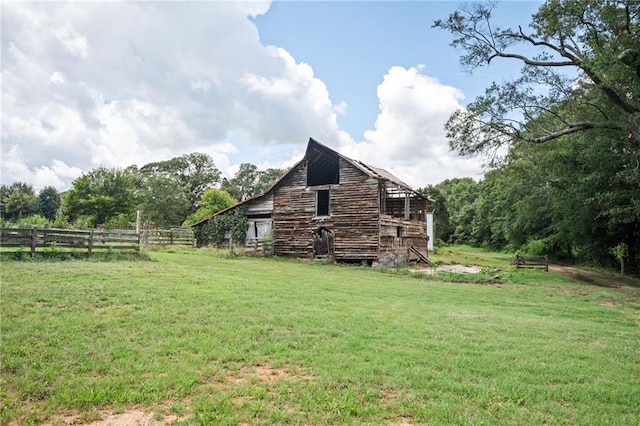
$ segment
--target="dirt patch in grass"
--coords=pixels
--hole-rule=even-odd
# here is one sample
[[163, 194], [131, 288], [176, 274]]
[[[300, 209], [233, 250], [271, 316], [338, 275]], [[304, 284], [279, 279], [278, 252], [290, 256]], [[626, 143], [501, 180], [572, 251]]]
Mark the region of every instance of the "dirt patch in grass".
[[396, 426], [412, 426], [416, 424], [412, 422], [411, 421], [411, 420], [407, 418], [401, 418], [391, 423], [391, 425]]
[[299, 379], [310, 380], [314, 377], [305, 373], [292, 372], [286, 366], [277, 368], [271, 366], [267, 364], [262, 364], [255, 366], [245, 366], [241, 368], [238, 375], [234, 375], [232, 372], [227, 373], [227, 380], [230, 382], [239, 383], [248, 382], [252, 377], [256, 378], [258, 382], [263, 383], [272, 382], [278, 380], [290, 380]]
[[583, 283], [596, 286], [610, 288], [633, 287], [640, 288], [640, 280], [634, 278], [612, 273], [591, 270], [589, 269], [570, 266], [558, 265], [550, 265], [549, 267], [550, 271], [559, 272], [569, 276]]
[[479, 273], [483, 268], [480, 266], [468, 266], [457, 264], [445, 264], [441, 265], [437, 265], [436, 272], [443, 272], [464, 273], [468, 273], [472, 274]]
[[[95, 426], [161, 426], [173, 424], [186, 419], [169, 412], [162, 407], [157, 409], [145, 410], [138, 408], [131, 408], [118, 414], [111, 411], [102, 411], [89, 414], [77, 414], [65, 416], [56, 416], [45, 425], [50, 426], [70, 426], [74, 425]], [[226, 372], [224, 379], [216, 384], [222, 387], [230, 385], [246, 385], [252, 383], [269, 383], [281, 380], [313, 380], [313, 376], [298, 368], [291, 368], [287, 366], [279, 367], [273, 367], [267, 364], [262, 364], [254, 366], [243, 366], [236, 372]]]
[[[550, 265], [550, 271], [562, 273], [573, 278], [581, 283], [586, 285], [606, 288], [614, 290], [618, 293], [623, 294], [635, 303], [640, 303], [640, 294], [638, 291], [640, 288], [640, 279], [613, 273], [592, 270], [592, 269], [560, 265]], [[609, 306], [616, 306], [624, 302], [614, 299], [609, 299], [602, 304]]]
[[416, 266], [411, 268], [412, 271], [419, 272], [427, 274], [433, 274], [437, 272], [467, 273], [471, 274], [475, 274], [480, 272], [484, 268], [480, 266], [467, 266], [459, 264], [441, 264], [434, 268], [420, 264]]
[[146, 426], [167, 425], [178, 420], [178, 416], [174, 415], [170, 415], [164, 416], [160, 419], [155, 418], [154, 414], [134, 409], [118, 414], [111, 414], [100, 420], [89, 423], [88, 426], [107, 426], [144, 425]]
[[137, 408], [132, 408], [123, 412], [119, 413], [104, 411], [95, 414], [91, 417], [97, 417], [100, 419], [94, 420], [88, 419], [86, 414], [74, 415], [70, 415], [56, 418], [45, 425], [49, 426], [70, 426], [74, 425], [95, 426], [162, 426], [169, 425], [184, 419], [174, 414], [168, 414], [158, 415], [152, 411], [147, 411]]

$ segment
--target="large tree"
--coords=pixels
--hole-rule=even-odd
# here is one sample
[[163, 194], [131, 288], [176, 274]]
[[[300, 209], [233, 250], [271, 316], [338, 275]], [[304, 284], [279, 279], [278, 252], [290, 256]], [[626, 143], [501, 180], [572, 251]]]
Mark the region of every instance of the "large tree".
[[221, 189], [225, 190], [235, 198], [242, 201], [257, 195], [265, 191], [283, 175], [285, 171], [277, 168], [271, 168], [264, 170], [258, 170], [256, 165], [249, 163], [242, 163], [234, 176], [230, 179], [224, 178], [221, 185]]
[[237, 202], [227, 191], [215, 188], [206, 190], [201, 199], [199, 204], [200, 206], [198, 210], [187, 218], [184, 225], [191, 225], [209, 217], [218, 212], [236, 204]]
[[55, 187], [51, 186], [47, 186], [40, 191], [38, 195], [38, 211], [41, 216], [45, 218], [50, 220], [54, 220], [61, 206], [61, 197], [59, 193]]
[[[446, 126], [451, 147], [464, 155], [485, 152], [515, 141], [526, 141], [532, 143], [544, 143], [566, 135], [605, 129], [625, 141], [637, 157], [640, 150], [640, 2], [633, 0], [549, 0], [533, 15], [529, 30], [521, 28], [504, 28], [494, 25], [491, 18], [495, 2], [465, 3], [445, 21], [437, 20], [433, 26], [450, 31], [455, 37], [452, 45], [462, 51], [461, 64], [470, 71], [501, 59], [520, 62], [523, 66], [521, 76], [515, 81], [495, 83], [465, 109], [453, 114]], [[571, 108], [563, 107], [566, 102], [570, 102]]]
[[[587, 259], [606, 262], [614, 248], [623, 245], [628, 247], [628, 261], [636, 268], [640, 254], [640, 77], [640, 2], [629, 0], [548, 0], [533, 16], [529, 28], [502, 28], [494, 25], [491, 18], [495, 3], [465, 3], [445, 21], [436, 21], [433, 26], [449, 30], [454, 36], [453, 46], [462, 50], [461, 64], [471, 71], [499, 60], [517, 61], [523, 65], [520, 77], [514, 81], [494, 83], [479, 97], [465, 108], [453, 114], [446, 125], [451, 148], [464, 155], [490, 152], [506, 144], [510, 149], [500, 172], [485, 182], [475, 206], [476, 214], [493, 215], [491, 220], [485, 221], [475, 218], [475, 237], [483, 241], [507, 241], [513, 246], [521, 245], [527, 240], [541, 240], [560, 251]], [[504, 202], [497, 207], [492, 200], [498, 193]]]
[[32, 186], [24, 182], [15, 182], [10, 185], [1, 185], [0, 190], [0, 213], [3, 219], [14, 221], [33, 214], [37, 212], [38, 206], [38, 199]]
[[84, 174], [72, 182], [72, 187], [66, 194], [64, 203], [66, 212], [72, 219], [81, 216], [87, 216], [92, 226], [106, 224], [108, 220], [115, 218], [120, 215], [130, 216], [133, 220], [135, 209], [135, 201], [134, 176], [130, 171], [113, 168], [100, 167]]
[[434, 186], [429, 186], [421, 190], [422, 193], [434, 199], [434, 225], [436, 237], [446, 243], [453, 243], [468, 244], [473, 242], [471, 238], [472, 233], [473, 209], [473, 203], [478, 195], [479, 185], [471, 178], [456, 178], [452, 179], [448, 179]]
[[213, 160], [209, 155], [201, 153], [189, 153], [169, 160], [147, 164], [140, 168], [140, 173], [147, 175], [154, 175], [177, 180], [182, 186], [188, 197], [190, 206], [190, 212], [193, 213], [199, 208], [198, 204], [201, 197], [206, 190], [214, 187], [219, 183], [220, 177], [220, 173]]
[[146, 173], [137, 175], [136, 184], [137, 191], [138, 209], [143, 210], [144, 223], [152, 223], [161, 226], [180, 226], [188, 215], [191, 213], [191, 204], [189, 194], [185, 189], [184, 185], [177, 177], [160, 174]]

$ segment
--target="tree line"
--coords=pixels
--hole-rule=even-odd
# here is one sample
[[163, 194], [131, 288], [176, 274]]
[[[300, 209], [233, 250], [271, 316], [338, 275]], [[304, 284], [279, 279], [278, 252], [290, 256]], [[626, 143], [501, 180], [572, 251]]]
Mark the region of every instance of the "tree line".
[[61, 193], [51, 186], [44, 187], [37, 195], [32, 186], [22, 181], [0, 186], [0, 217], [4, 223], [52, 224], [61, 227], [73, 226], [90, 228], [101, 226], [108, 228], [125, 227], [135, 222], [137, 209], [143, 211], [144, 222], [161, 227], [188, 225], [208, 217], [214, 213], [267, 190], [285, 171], [281, 169], [273, 168], [261, 170], [251, 163], [243, 163], [232, 178], [222, 178], [221, 173], [210, 156], [202, 153], [190, 153], [164, 161], [150, 163], [140, 167], [115, 168], [99, 167], [88, 172], [73, 181], [69, 190]]
[[[461, 51], [460, 62], [469, 71], [503, 60], [520, 62], [523, 67], [519, 77], [512, 81], [493, 83], [483, 95], [452, 115], [446, 125], [450, 147], [463, 156], [486, 154], [491, 168], [480, 183], [469, 179], [454, 179], [423, 189], [436, 200], [435, 213], [438, 238], [444, 241], [543, 252], [562, 258], [602, 264], [627, 263], [627, 269], [638, 271], [640, 243], [640, 2], [632, 0], [547, 0], [533, 16], [529, 29], [496, 27], [491, 18], [496, 2], [465, 3], [445, 20], [437, 20], [433, 26], [449, 31], [455, 37], [452, 45]], [[494, 155], [499, 150], [508, 151], [503, 157]]]
[[[447, 180], [421, 190], [435, 200], [434, 211], [437, 239], [445, 243], [464, 243], [495, 248], [549, 254], [557, 258], [603, 264], [626, 263], [628, 270], [638, 270], [640, 255], [640, 2], [629, 0], [547, 0], [533, 16], [528, 29], [498, 27], [491, 21], [496, 2], [464, 3], [445, 20], [436, 20], [433, 25], [454, 35], [452, 46], [460, 50], [460, 63], [468, 72], [500, 60], [521, 62], [521, 74], [512, 81], [494, 82], [478, 98], [452, 115], [445, 126], [450, 148], [463, 156], [484, 155], [489, 169], [479, 183], [469, 178]], [[220, 173], [209, 156], [197, 153], [123, 170], [98, 168], [75, 180], [70, 190], [61, 195], [60, 209], [56, 210], [57, 196], [53, 188], [46, 188], [36, 196], [27, 184], [19, 182], [0, 189], [0, 210], [3, 220], [14, 220], [24, 215], [37, 213], [49, 218], [53, 211], [70, 221], [83, 221], [92, 226], [124, 218], [130, 221], [136, 209], [144, 209], [146, 218], [161, 225], [193, 223], [222, 208], [266, 190], [284, 171], [275, 168], [260, 172], [253, 164], [243, 164], [232, 179], [220, 179]]]

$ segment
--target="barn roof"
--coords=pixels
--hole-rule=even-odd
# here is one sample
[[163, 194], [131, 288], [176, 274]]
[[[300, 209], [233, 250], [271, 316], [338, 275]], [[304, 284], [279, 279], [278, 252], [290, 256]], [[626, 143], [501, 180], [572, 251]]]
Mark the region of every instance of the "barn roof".
[[196, 226], [208, 220], [212, 217], [226, 212], [246, 203], [260, 198], [266, 195], [274, 189], [288, 174], [292, 170], [301, 163], [311, 159], [321, 162], [325, 161], [329, 163], [329, 158], [336, 155], [349, 163], [370, 177], [388, 182], [419, 197], [431, 200], [426, 196], [416, 191], [398, 178], [386, 170], [365, 164], [360, 161], [349, 158], [311, 138], [310, 137], [304, 157], [292, 167], [267, 189], [262, 193], [256, 196], [250, 198], [218, 212], [213, 215], [191, 225]]
[[312, 138], [310, 137], [306, 153], [305, 159], [309, 159], [314, 154], [318, 152], [329, 152], [340, 157], [354, 166], [370, 177], [387, 181], [398, 186], [415, 193], [426, 198], [426, 197], [412, 189], [411, 187], [389, 172], [383, 169], [368, 165], [360, 161], [352, 159], [331, 149], [320, 143]]

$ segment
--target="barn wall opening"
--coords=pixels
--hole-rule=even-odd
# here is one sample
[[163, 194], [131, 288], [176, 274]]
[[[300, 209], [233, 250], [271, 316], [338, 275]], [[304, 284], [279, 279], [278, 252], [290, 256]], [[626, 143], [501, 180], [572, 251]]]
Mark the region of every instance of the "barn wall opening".
[[316, 216], [330, 216], [330, 190], [317, 190], [316, 193]]
[[333, 232], [329, 229], [325, 227], [321, 227], [314, 232], [313, 237], [313, 251], [314, 257], [325, 257], [333, 255], [334, 245], [334, 237]]
[[334, 184], [339, 184], [339, 159], [337, 155], [320, 154], [308, 161], [307, 170], [307, 186], [329, 185]]

